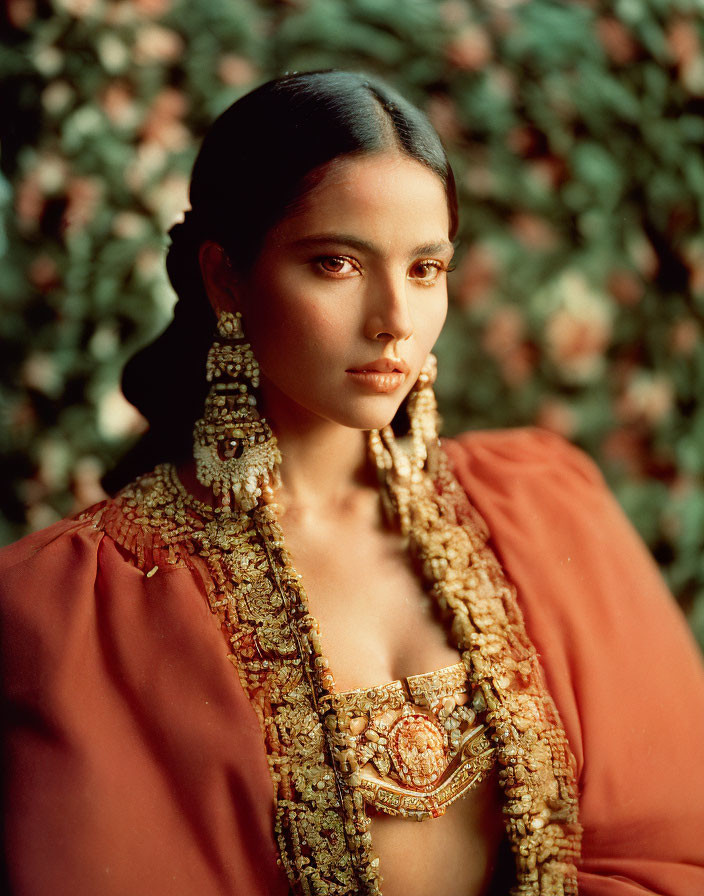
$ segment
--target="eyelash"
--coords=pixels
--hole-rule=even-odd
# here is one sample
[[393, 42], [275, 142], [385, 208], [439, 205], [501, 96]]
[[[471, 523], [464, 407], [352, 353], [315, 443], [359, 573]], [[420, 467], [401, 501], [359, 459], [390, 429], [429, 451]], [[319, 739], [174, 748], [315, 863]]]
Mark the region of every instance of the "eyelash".
[[[315, 260], [315, 264], [327, 275], [334, 277], [343, 277], [348, 274], [328, 270], [322, 266], [324, 262], [344, 262], [350, 264], [356, 271], [361, 272], [358, 264], [351, 257], [339, 255], [341, 256], [321, 256]], [[422, 278], [413, 278], [425, 285], [433, 285], [436, 281], [440, 273], [454, 271], [454, 265], [450, 264], [445, 264], [434, 259], [424, 259], [416, 262], [413, 267], [423, 266], [435, 268], [438, 272], [436, 276], [430, 280]]]

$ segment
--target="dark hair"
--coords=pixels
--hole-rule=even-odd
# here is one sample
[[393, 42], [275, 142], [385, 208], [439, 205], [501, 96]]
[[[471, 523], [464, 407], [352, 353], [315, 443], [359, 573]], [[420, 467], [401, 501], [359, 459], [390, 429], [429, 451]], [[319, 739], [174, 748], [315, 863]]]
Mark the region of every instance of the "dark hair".
[[435, 171], [445, 186], [450, 220], [450, 239], [456, 235], [458, 214], [454, 177], [442, 144], [426, 116], [380, 79], [356, 73], [334, 70], [287, 74], [264, 84], [237, 100], [217, 118], [207, 132], [193, 167], [189, 196], [192, 209], [170, 231], [171, 242], [166, 261], [167, 271], [178, 298], [173, 322], [157, 340], [135, 356], [125, 368], [122, 386], [125, 395], [149, 421], [150, 431], [103, 481], [110, 491], [161, 461], [189, 455], [193, 422], [201, 414], [206, 391], [203, 366], [216, 323], [201, 278], [198, 256], [200, 245], [209, 238], [222, 245], [235, 269], [246, 271], [256, 259], [267, 233], [322, 177], [325, 165], [338, 157], [381, 151], [392, 146]]

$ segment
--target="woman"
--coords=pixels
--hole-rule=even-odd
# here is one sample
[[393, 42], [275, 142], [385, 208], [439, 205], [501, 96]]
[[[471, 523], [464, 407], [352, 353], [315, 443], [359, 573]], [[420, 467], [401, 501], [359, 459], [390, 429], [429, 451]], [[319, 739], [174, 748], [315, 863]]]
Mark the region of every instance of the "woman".
[[143, 474], [109, 501], [7, 548], [3, 555], [7, 873], [13, 894], [428, 894], [691, 894], [704, 891], [703, 777], [697, 758], [704, 739], [704, 675], [692, 639], [650, 561], [587, 459], [554, 437], [534, 430], [476, 434], [439, 443], [435, 429], [433, 345], [444, 322], [457, 209], [453, 176], [439, 140], [424, 117], [383, 83], [354, 73], [289, 74], [235, 102], [211, 127], [195, 164], [187, 219], [173, 230], [167, 265], [179, 299], [173, 326], [126, 371], [125, 391], [151, 421], [150, 435], [132, 469]]

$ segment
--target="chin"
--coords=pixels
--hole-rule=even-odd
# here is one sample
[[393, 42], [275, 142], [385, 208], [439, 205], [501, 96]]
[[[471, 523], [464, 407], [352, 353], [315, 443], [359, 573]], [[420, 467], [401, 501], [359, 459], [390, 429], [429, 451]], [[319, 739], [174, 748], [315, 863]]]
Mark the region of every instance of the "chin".
[[364, 430], [381, 429], [391, 423], [397, 413], [400, 403], [389, 410], [374, 410], [370, 409], [363, 412], [352, 413], [344, 415], [335, 415], [334, 419], [341, 424], [350, 428]]

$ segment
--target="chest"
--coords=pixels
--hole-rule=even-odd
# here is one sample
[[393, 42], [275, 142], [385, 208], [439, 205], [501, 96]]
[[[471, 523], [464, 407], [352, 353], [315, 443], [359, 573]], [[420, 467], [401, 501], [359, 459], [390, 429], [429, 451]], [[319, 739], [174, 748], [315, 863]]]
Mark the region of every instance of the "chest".
[[338, 691], [369, 686], [444, 667], [459, 662], [458, 650], [449, 643], [445, 627], [432, 600], [424, 590], [419, 577], [413, 567], [401, 534], [342, 522], [316, 530], [287, 525], [284, 530], [287, 546], [306, 592], [310, 611], [319, 623], [322, 647], [329, 660]]

